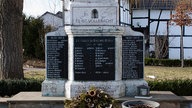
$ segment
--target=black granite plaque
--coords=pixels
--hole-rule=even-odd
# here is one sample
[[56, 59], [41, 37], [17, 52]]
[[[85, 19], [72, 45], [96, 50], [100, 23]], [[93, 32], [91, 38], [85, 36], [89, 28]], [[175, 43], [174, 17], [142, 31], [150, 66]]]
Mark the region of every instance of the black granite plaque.
[[138, 79], [143, 78], [144, 65], [143, 56], [143, 50], [144, 52], [143, 45], [143, 36], [123, 36], [122, 41], [122, 71], [123, 71], [122, 75], [122, 79], [124, 80], [129, 79]]
[[47, 66], [46, 68], [47, 74], [47, 78], [54, 79], [63, 78], [67, 79], [68, 77], [68, 40], [67, 36], [47, 36], [46, 49], [46, 62]]
[[100, 80], [101, 81], [110, 80], [114, 80], [115, 78], [115, 37], [108, 37], [105, 36], [101, 37], [75, 37], [74, 40], [74, 79], [77, 80], [92, 81], [96, 81]]

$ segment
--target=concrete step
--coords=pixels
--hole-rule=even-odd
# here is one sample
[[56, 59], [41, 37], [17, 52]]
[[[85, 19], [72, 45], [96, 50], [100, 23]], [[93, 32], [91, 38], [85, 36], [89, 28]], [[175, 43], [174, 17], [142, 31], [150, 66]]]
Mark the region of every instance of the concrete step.
[[0, 96], [0, 108], [8, 108], [8, 105], [7, 100], [11, 98], [1, 98]]
[[42, 93], [40, 92], [20, 92], [20, 93], [7, 100], [8, 104], [9, 102], [9, 107], [7, 108], [63, 108], [64, 106], [64, 101], [65, 97], [42, 97]]
[[[40, 92], [21, 92], [16, 95], [10, 98], [0, 98], [0, 108], [64, 108], [64, 100], [67, 98], [63, 97], [42, 97], [42, 93]], [[152, 100], [160, 103], [160, 108], [192, 108], [192, 96], [177, 96], [171, 92], [167, 91], [151, 91], [150, 93], [152, 97], [152, 98], [148, 100]], [[128, 100], [142, 100], [130, 97], [123, 97], [118, 99], [120, 103], [121, 103]]]

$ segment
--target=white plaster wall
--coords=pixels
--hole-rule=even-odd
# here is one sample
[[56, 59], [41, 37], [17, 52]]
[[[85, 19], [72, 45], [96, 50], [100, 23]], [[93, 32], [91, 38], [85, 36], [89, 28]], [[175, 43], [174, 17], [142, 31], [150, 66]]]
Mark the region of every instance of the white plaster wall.
[[[120, 5], [120, 6], [124, 8], [120, 8], [120, 19], [121, 17], [120, 21], [124, 23], [131, 24], [131, 20], [130, 9], [129, 11], [130, 7], [129, 4], [129, 0], [121, 0]], [[126, 10], [127, 9], [129, 10]]]
[[63, 26], [63, 19], [50, 14], [45, 14], [47, 15], [42, 16], [43, 21], [45, 25], [50, 25], [56, 28], [60, 28], [58, 27]]
[[[179, 59], [180, 57], [180, 48], [170, 48], [169, 51], [169, 58], [172, 59]], [[170, 42], [169, 47], [180, 47], [180, 37], [170, 37], [169, 40], [169, 44]], [[185, 37], [183, 41], [184, 48], [185, 47], [192, 47], [192, 37]], [[184, 58], [187, 59], [192, 59], [192, 49], [184, 49]]]
[[185, 35], [192, 35], [192, 26], [186, 26], [185, 29]]
[[[181, 34], [181, 30], [180, 26], [174, 25], [169, 25], [169, 30], [170, 28], [169, 33], [169, 35], [180, 35]], [[185, 26], [185, 30], [184, 28], [185, 35], [192, 35], [192, 26]], [[192, 14], [191, 17], [192, 19]], [[174, 24], [174, 23], [173, 22], [173, 24]]]
[[180, 47], [180, 37], [169, 37], [169, 47]]
[[180, 50], [178, 49], [171, 49], [173, 48], [169, 49], [169, 59], [179, 59], [180, 57]]
[[[148, 19], [134, 19], [133, 22], [134, 27], [146, 27], [148, 24]], [[148, 17], [148, 10], [134, 10], [133, 13], [133, 17]]]
[[[157, 35], [167, 35], [165, 34], [174, 35], [178, 35], [175, 37], [170, 37], [169, 40], [169, 47], [180, 47], [180, 37], [177, 37], [181, 35], [181, 30], [179, 26], [167, 24], [167, 22], [165, 21], [159, 23], [159, 28], [157, 32]], [[172, 59], [180, 59], [180, 49], [173, 48], [169, 48], [169, 58]], [[133, 24], [136, 27], [146, 27], [148, 24], [148, 19], [134, 19]], [[133, 17], [148, 17], [148, 10], [134, 10], [133, 15]], [[150, 35], [155, 35], [156, 30], [158, 22], [156, 21], [150, 23]], [[192, 36], [190, 37], [184, 37], [184, 47], [192, 47]], [[152, 19], [158, 19], [160, 12], [160, 10], [151, 10], [150, 17]], [[184, 58], [187, 59], [192, 59], [192, 49], [185, 49], [184, 54]], [[163, 10], [160, 18], [163, 19], [170, 19], [170, 11], [168, 10]], [[155, 45], [155, 41], [154, 37], [151, 37], [150, 40], [150, 51], [154, 51], [155, 48], [154, 43]], [[185, 29], [185, 35], [192, 35], [192, 26], [186, 26]], [[167, 32], [167, 27], [169, 28]]]
[[150, 43], [149, 52], [156, 50], [155, 49], [155, 44], [154, 46], [155, 42], [155, 37], [151, 37], [150, 39]]
[[184, 58], [187, 59], [192, 59], [192, 49], [185, 49], [184, 52]]
[[[176, 49], [170, 48], [169, 51], [169, 59], [180, 59], [180, 49]], [[192, 59], [192, 49], [184, 49], [184, 59]]]
[[138, 20], [134, 20], [133, 23], [134, 27], [146, 27], [148, 24], [148, 20], [146, 19], [136, 19]]
[[[170, 42], [169, 47], [180, 47], [180, 37], [170, 37], [169, 40], [169, 44]], [[183, 42], [184, 47], [192, 47], [192, 37], [184, 37]]]
[[181, 35], [181, 30], [179, 26], [171, 25], [169, 27], [169, 35]]
[[[177, 35], [177, 37], [170, 37], [169, 40], [169, 47], [180, 47], [180, 40], [181, 30], [180, 26], [172, 25], [170, 25], [169, 28], [169, 35]], [[191, 37], [188, 36], [183, 38], [183, 46], [186, 47], [192, 47], [192, 26], [186, 26], [184, 30], [185, 35], [191, 35]], [[170, 50], [169, 48], [169, 58], [172, 59], [180, 59], [180, 48], [175, 49], [171, 48]], [[184, 58], [187, 59], [192, 59], [192, 49], [184, 49]]]
[[[158, 28], [157, 35], [167, 35], [168, 31], [167, 30], [167, 22], [159, 22], [159, 27]], [[150, 25], [150, 35], [155, 35], [157, 27], [158, 22], [152, 22]]]
[[148, 15], [148, 10], [133, 10], [133, 17], [147, 17]]
[[[164, 19], [170, 19], [170, 11], [168, 10], [163, 10], [161, 14], [161, 17], [159, 18]], [[151, 19], [158, 19], [160, 12], [160, 10], [151, 10], [151, 17], [150, 15]]]
[[[148, 20], [147, 18], [145, 19], [134, 19], [133, 21], [133, 25], [136, 27], [140, 27], [138, 26], [145, 27], [148, 25]], [[167, 34], [168, 30], [167, 32], [167, 23], [166, 21], [164, 22], [160, 22], [159, 26], [158, 35], [162, 35]], [[134, 10], [133, 13], [133, 17], [148, 17], [148, 10]], [[151, 22], [150, 25], [150, 34], [153, 35], [154, 35], [157, 27], [157, 21], [153, 21], [155, 22]], [[150, 17], [152, 19], [158, 19], [160, 12], [160, 10], [151, 10]], [[161, 17], [159, 18], [164, 19], [170, 19], [170, 11], [162, 11]]]

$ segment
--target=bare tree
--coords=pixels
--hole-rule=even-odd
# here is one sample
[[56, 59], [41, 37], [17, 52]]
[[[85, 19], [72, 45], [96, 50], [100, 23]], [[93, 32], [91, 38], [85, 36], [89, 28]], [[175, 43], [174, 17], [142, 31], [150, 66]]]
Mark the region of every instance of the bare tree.
[[192, 20], [190, 16], [192, 13], [192, 7], [191, 0], [180, 0], [176, 6], [175, 10], [175, 14], [171, 15], [171, 22], [175, 22], [170, 24], [175, 24], [179, 26], [180, 26], [181, 31], [180, 42], [180, 55], [181, 63], [181, 67], [184, 67], [184, 55], [183, 40], [184, 26], [191, 26], [192, 22]]
[[49, 4], [49, 6], [51, 10], [51, 12], [55, 14], [56, 12], [57, 5], [58, 6], [60, 6], [60, 0], [53, 0], [48, 2]]
[[163, 59], [167, 57], [168, 53], [168, 36], [166, 35], [164, 36], [155, 36], [155, 57], [158, 59]]
[[[61, 0], [52, 0], [47, 3], [49, 3], [49, 7], [50, 7], [52, 13], [57, 14], [58, 14], [56, 11], [56, 10], [60, 5], [61, 7]], [[51, 17], [52, 23], [53, 26], [59, 26], [55, 23], [56, 21], [56, 20], [54, 16]], [[52, 28], [53, 28], [54, 27], [52, 27]]]
[[23, 66], [22, 53], [23, 53], [22, 50], [22, 27], [23, 23], [22, 22], [23, 18], [22, 16], [23, 4], [23, 0], [0, 0], [0, 79], [9, 79], [7, 78], [14, 79], [19, 79], [23, 78], [23, 69], [22, 64]]

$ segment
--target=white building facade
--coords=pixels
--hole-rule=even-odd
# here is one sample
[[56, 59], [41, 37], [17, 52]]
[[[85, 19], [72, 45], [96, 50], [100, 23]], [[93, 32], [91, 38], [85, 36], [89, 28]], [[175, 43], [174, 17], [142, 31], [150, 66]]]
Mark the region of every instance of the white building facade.
[[[180, 40], [181, 30], [179, 26], [173, 25], [170, 24], [170, 16], [175, 13], [174, 12], [176, 1], [170, 0], [163, 1], [161, 0], [121, 0], [120, 3], [121, 4], [120, 9], [121, 16], [120, 21], [121, 25], [127, 26], [125, 25], [127, 25], [131, 26], [133, 30], [136, 30], [141, 32], [145, 35], [146, 51], [146, 57], [148, 57], [152, 56], [155, 51], [158, 50], [156, 44], [159, 39], [163, 39], [167, 37], [167, 42], [165, 41], [161, 41], [158, 43], [162, 44], [166, 43], [166, 44], [163, 48], [162, 53], [159, 54], [164, 58], [175, 59], [180, 59]], [[184, 46], [184, 58], [187, 59], [192, 59], [192, 27], [189, 26], [185, 26], [187, 27], [184, 27], [184, 42], [183, 40]], [[165, 53], [164, 57], [163, 53]]]
[[50, 26], [51, 26], [55, 29], [59, 28], [59, 27], [63, 26], [63, 16], [62, 12], [59, 12], [55, 14], [50, 12], [46, 12], [42, 15], [40, 16], [42, 17], [40, 17], [43, 21], [45, 25]]

